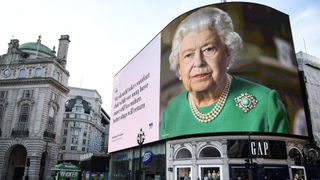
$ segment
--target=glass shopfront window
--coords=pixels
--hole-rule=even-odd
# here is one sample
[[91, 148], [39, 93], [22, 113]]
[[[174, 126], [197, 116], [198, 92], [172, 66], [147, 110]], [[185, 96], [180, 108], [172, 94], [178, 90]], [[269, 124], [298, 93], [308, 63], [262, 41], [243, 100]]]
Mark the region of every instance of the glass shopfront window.
[[[142, 147], [141, 162], [142, 179], [146, 180], [150, 180], [165, 179], [166, 173], [165, 146], [164, 144], [156, 144], [158, 145], [146, 146]], [[111, 178], [111, 179], [124, 180], [137, 180], [137, 174], [139, 170], [139, 165], [140, 159], [139, 161], [140, 153], [139, 148], [134, 148], [132, 149], [112, 154]], [[145, 156], [147, 151], [149, 156]]]
[[200, 171], [199, 176], [200, 180], [217, 180], [224, 179], [221, 176], [221, 167], [219, 166], [204, 165], [200, 165], [199, 168], [199, 173]]
[[251, 168], [252, 169], [247, 168], [246, 169], [244, 165], [230, 165], [230, 169], [229, 170], [230, 174], [229, 175], [231, 180], [238, 180], [251, 179], [249, 178], [251, 175], [252, 179], [259, 180], [269, 180], [282, 179], [287, 180], [285, 179], [290, 179], [288, 166], [284, 165], [257, 165]]
[[306, 179], [306, 177], [305, 168], [302, 166], [291, 166], [292, 179], [295, 180], [302, 180]]
[[192, 171], [192, 167], [190, 166], [179, 166], [175, 167], [175, 169], [176, 175], [175, 180], [193, 180], [191, 179]]

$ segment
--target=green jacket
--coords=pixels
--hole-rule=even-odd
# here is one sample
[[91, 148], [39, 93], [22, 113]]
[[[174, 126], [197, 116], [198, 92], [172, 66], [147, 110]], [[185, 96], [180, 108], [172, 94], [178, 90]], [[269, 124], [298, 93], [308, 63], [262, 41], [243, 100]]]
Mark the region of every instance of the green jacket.
[[[201, 133], [224, 132], [265, 132], [288, 133], [288, 121], [285, 109], [276, 91], [255, 83], [233, 76], [233, 78], [228, 97], [224, 106], [220, 113], [215, 119], [208, 123], [201, 123], [193, 116], [187, 98], [187, 90], [181, 93], [171, 102], [163, 113], [160, 128], [160, 139], [164, 139], [184, 135]], [[247, 112], [236, 106], [235, 98], [245, 93], [250, 94], [258, 101], [255, 107]], [[204, 107], [198, 108], [202, 113], [207, 113], [212, 110], [215, 104]]]

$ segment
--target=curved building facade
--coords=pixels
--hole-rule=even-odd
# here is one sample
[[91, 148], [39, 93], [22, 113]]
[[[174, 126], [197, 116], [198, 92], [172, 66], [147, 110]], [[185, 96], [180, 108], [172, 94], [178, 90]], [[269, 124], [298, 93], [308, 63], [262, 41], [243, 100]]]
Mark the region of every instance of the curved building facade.
[[[310, 179], [319, 177], [319, 148], [312, 132], [319, 132], [313, 126], [317, 120], [316, 113], [310, 114], [310, 109], [314, 109], [308, 100], [305, 77], [298, 69], [288, 15], [270, 7], [261, 4], [237, 2], [206, 5], [182, 14], [171, 22], [115, 76], [110, 126], [109, 151], [112, 155], [111, 162], [111, 179], [157, 179], [180, 180], [245, 179]], [[140, 71], [135, 71], [142, 63], [145, 67]]]

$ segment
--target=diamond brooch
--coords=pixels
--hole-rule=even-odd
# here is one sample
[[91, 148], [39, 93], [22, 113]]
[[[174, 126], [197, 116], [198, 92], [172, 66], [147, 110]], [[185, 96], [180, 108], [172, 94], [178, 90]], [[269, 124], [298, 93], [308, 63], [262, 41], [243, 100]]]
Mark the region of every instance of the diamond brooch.
[[245, 93], [235, 98], [234, 99], [237, 107], [241, 108], [244, 112], [247, 112], [254, 108], [258, 102], [258, 101], [254, 96], [247, 93]]

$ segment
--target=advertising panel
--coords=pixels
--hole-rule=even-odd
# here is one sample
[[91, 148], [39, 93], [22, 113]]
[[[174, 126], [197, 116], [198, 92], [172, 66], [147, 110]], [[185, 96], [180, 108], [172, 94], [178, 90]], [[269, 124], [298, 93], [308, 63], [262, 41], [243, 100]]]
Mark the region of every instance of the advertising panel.
[[[188, 135], [197, 135], [211, 133], [243, 133], [248, 132], [275, 133], [285, 135], [296, 135], [307, 136], [306, 121], [292, 37], [288, 15], [266, 6], [252, 3], [233, 2], [209, 5], [192, 10], [179, 16], [170, 23], [135, 57], [115, 76], [109, 143], [109, 152], [137, 146], [137, 135], [141, 129], [145, 134], [145, 143]], [[138, 87], [147, 85], [141, 93]], [[145, 105], [137, 111], [131, 110], [141, 106], [139, 104]], [[142, 84], [137, 85], [141, 80]], [[138, 93], [137, 97], [134, 92]]]
[[141, 129], [144, 133], [144, 143], [147, 143], [159, 140], [159, 102], [160, 96], [159, 92], [160, 76], [160, 35], [158, 35], [139, 53], [114, 77], [112, 110], [109, 133], [109, 147], [108, 151], [110, 152], [138, 145], [137, 144], [137, 139]]

